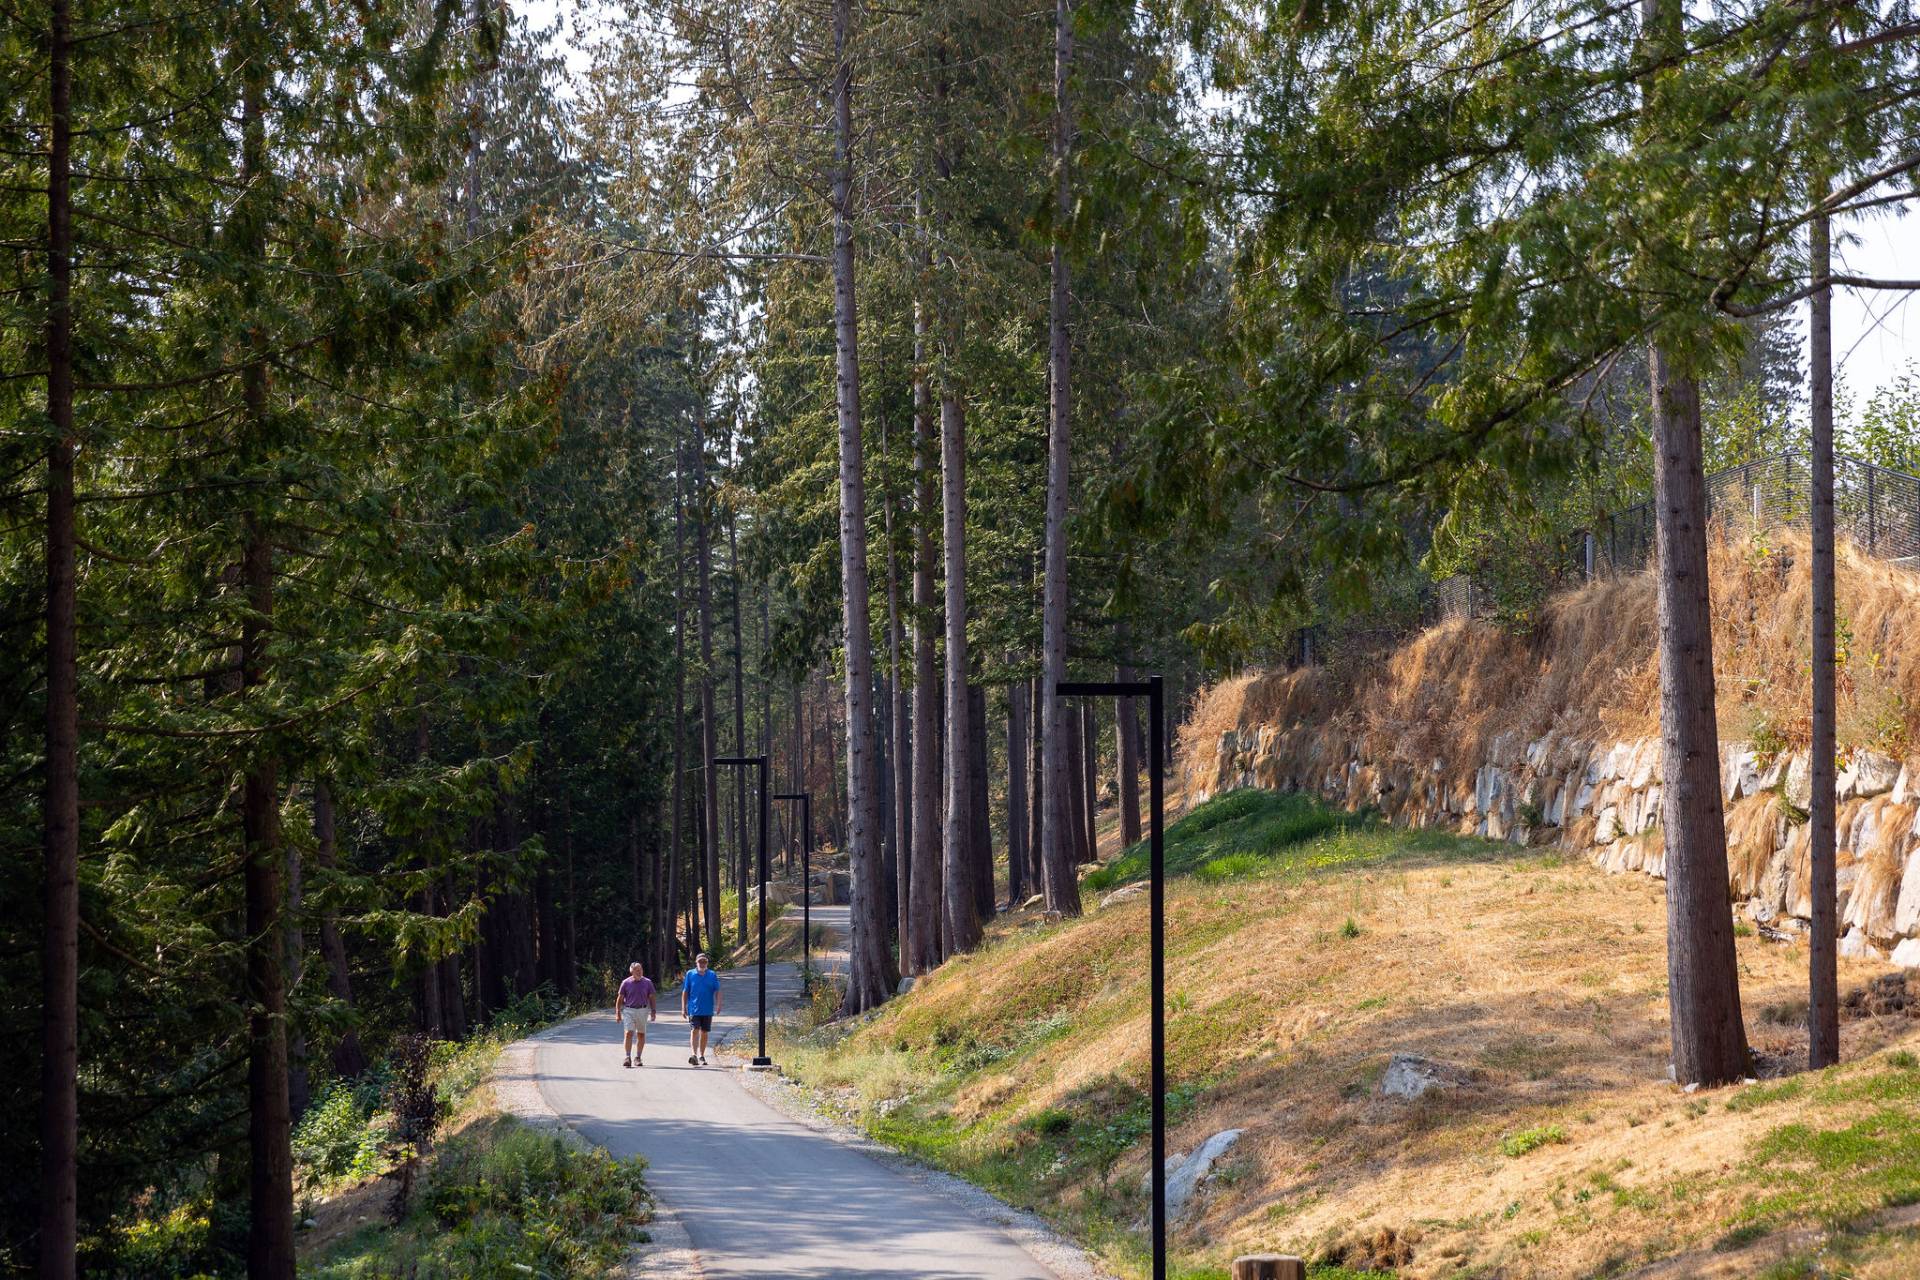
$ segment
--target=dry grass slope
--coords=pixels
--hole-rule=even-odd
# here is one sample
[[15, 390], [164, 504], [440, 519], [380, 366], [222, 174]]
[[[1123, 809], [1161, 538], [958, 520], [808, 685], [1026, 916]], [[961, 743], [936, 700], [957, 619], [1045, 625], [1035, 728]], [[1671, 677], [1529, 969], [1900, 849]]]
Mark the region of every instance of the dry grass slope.
[[[1524, 742], [1548, 733], [1591, 740], [1641, 738], [1658, 728], [1653, 578], [1642, 572], [1598, 581], [1554, 598], [1537, 630], [1517, 635], [1488, 622], [1443, 621], [1364, 667], [1349, 687], [1338, 687], [1319, 669], [1243, 675], [1202, 690], [1178, 736], [1183, 776], [1190, 780], [1214, 777], [1219, 737], [1230, 729], [1322, 724], [1365, 740], [1372, 758], [1457, 764], [1482, 760], [1494, 735], [1511, 731]], [[1801, 533], [1725, 531], [1713, 543], [1710, 566], [1715, 618], [1714, 642], [1722, 736], [1774, 751], [1803, 747], [1808, 740], [1806, 678], [1810, 655], [1811, 593], [1808, 544]], [[1869, 747], [1899, 759], [1920, 739], [1920, 658], [1905, 649], [1906, 638], [1920, 633], [1920, 576], [1841, 544], [1837, 595], [1840, 624], [1839, 728], [1842, 747]]]
[[[1377, 828], [1341, 831], [1266, 857], [1266, 872], [1223, 881], [1178, 880], [1169, 896], [1170, 1065], [1178, 1151], [1230, 1126], [1247, 1133], [1176, 1234], [1185, 1274], [1216, 1277], [1234, 1253], [1294, 1249], [1414, 1277], [1576, 1277], [1610, 1275], [1695, 1249], [1712, 1260], [1775, 1230], [1852, 1219], [1920, 1194], [1920, 1061], [1912, 1009], [1896, 1001], [1862, 1002], [1844, 1030], [1845, 1069], [1699, 1096], [1668, 1084], [1663, 900], [1659, 883], [1486, 841]], [[880, 1136], [1056, 1217], [1123, 1267], [1137, 1264], [1141, 1195], [1147, 1015], [1141, 949], [1145, 908], [1136, 900], [1063, 925], [1004, 918], [984, 951], [950, 962], [868, 1023], [790, 1039], [781, 1061], [830, 1092]], [[1747, 934], [1737, 942], [1752, 1039], [1779, 1062], [1803, 1052], [1805, 949]], [[1379, 1096], [1379, 1076], [1392, 1052], [1424, 1054], [1470, 1072], [1467, 1086], [1410, 1103]], [[1842, 981], [1858, 987], [1881, 969], [1847, 962]]]

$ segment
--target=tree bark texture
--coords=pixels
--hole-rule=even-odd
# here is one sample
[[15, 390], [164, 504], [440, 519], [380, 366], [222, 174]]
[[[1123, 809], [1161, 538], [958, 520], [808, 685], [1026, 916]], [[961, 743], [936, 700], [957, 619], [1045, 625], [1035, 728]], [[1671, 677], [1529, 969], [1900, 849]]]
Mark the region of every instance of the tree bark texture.
[[1009, 889], [1008, 909], [1016, 909], [1027, 896], [1028, 826], [1028, 722], [1030, 714], [1028, 703], [1029, 685], [1024, 681], [1017, 681], [1008, 687], [1007, 754], [1007, 857]]
[[943, 817], [937, 729], [937, 705], [942, 696], [935, 633], [939, 607], [935, 595], [936, 572], [933, 525], [938, 502], [935, 492], [932, 405], [927, 373], [928, 325], [924, 303], [915, 303], [913, 393], [915, 506], [914, 521], [912, 738], [911, 867], [909, 876], [908, 929], [902, 943], [902, 968], [913, 974], [925, 974], [940, 964]]
[[[730, 514], [728, 520], [729, 579], [731, 602], [732, 659], [734, 696], [733, 701], [735, 740], [734, 755], [748, 755], [744, 717], [744, 661], [742, 636], [740, 576], [736, 519]], [[748, 937], [747, 887], [756, 874], [750, 865], [749, 821], [747, 799], [747, 769], [737, 767], [734, 772], [735, 792], [734, 800], [736, 845], [737, 937], [743, 941]]]
[[961, 400], [949, 389], [940, 395], [945, 627], [946, 785], [942, 872], [944, 931], [948, 954], [970, 951], [979, 944], [981, 929], [974, 888], [971, 762], [973, 721], [969, 703], [966, 574], [965, 416]]
[[1707, 528], [1698, 386], [1690, 375], [1675, 367], [1669, 353], [1656, 343], [1650, 358], [1654, 405], [1658, 629], [1662, 747], [1662, 821], [1665, 832], [1671, 1034], [1676, 1078], [1682, 1083], [1722, 1084], [1742, 1078], [1749, 1069], [1737, 981], [1720, 783], [1707, 571]]
[[1098, 724], [1094, 701], [1085, 701], [1081, 708], [1081, 757], [1085, 828], [1084, 862], [1098, 861], [1097, 821], [1098, 761], [1099, 747]]
[[892, 766], [890, 780], [893, 799], [892, 845], [894, 861], [894, 894], [898, 951], [902, 969], [912, 972], [908, 954], [911, 915], [913, 778], [912, 766], [911, 713], [903, 663], [905, 656], [894, 517], [896, 505], [890, 485], [886, 493], [884, 528], [887, 541], [887, 590], [889, 665], [890, 725], [892, 732]]
[[969, 801], [969, 860], [971, 888], [976, 915], [981, 920], [991, 919], [995, 910], [994, 867], [991, 827], [987, 702], [985, 688], [977, 683], [968, 687], [969, 750], [967, 766]]
[[1066, 676], [1068, 587], [1067, 542], [1071, 404], [1069, 312], [1070, 283], [1065, 236], [1071, 210], [1070, 164], [1072, 141], [1071, 104], [1069, 98], [1073, 12], [1070, 0], [1055, 0], [1054, 101], [1051, 145], [1054, 186], [1054, 215], [1050, 251], [1049, 344], [1049, 412], [1043, 604], [1042, 734], [1040, 743], [1046, 775], [1042, 849], [1046, 906], [1069, 916], [1081, 913], [1078, 883], [1074, 873], [1075, 850], [1065, 736], [1059, 723], [1072, 713], [1056, 694]]
[[882, 1004], [893, 993], [895, 978], [885, 907], [878, 796], [880, 781], [873, 738], [871, 634], [852, 217], [852, 0], [832, 0], [835, 64], [833, 85], [834, 165], [831, 181], [837, 409], [839, 442], [840, 522], [847, 731], [848, 847], [852, 898], [848, 982], [841, 1010], [851, 1015]]
[[704, 789], [705, 947], [695, 946], [710, 953], [718, 965], [722, 930], [721, 910], [720, 809], [717, 773], [710, 762], [721, 753], [718, 745], [713, 674], [713, 638], [710, 517], [706, 467], [706, 425], [703, 387], [694, 440], [694, 487], [695, 539], [700, 660], [700, 707], [702, 727], [701, 775]]
[[[1817, 290], [1810, 298], [1810, 315], [1812, 660], [1809, 835], [1811, 919], [1809, 961], [1809, 1067], [1815, 1070], [1839, 1062], [1837, 959], [1836, 782], [1836, 591], [1833, 434], [1832, 293], [1830, 286]], [[1817, 282], [1831, 274], [1830, 221], [1823, 215], [1811, 223], [1809, 272]]]
[[1045, 788], [1046, 778], [1045, 755], [1041, 744], [1043, 728], [1045, 696], [1041, 677], [1035, 676], [1029, 684], [1031, 743], [1028, 755], [1029, 779], [1029, 813], [1028, 844], [1030, 897], [1035, 891], [1044, 894], [1046, 872], [1043, 853], [1044, 835], [1043, 827], [1046, 820]]
[[[1142, 748], [1136, 702], [1130, 696], [1116, 699], [1116, 718], [1117, 794], [1120, 822], [1120, 842], [1123, 849], [1138, 843], [1142, 835], [1141, 801], [1139, 784]], [[1137, 677], [1133, 667], [1124, 663], [1117, 666], [1116, 679], [1121, 682], [1133, 682]]]

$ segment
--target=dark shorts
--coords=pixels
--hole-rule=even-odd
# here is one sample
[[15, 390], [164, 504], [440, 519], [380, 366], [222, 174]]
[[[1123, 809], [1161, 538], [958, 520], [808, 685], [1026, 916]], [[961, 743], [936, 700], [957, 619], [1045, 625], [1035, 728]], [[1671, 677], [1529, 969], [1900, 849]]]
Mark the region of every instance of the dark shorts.
[[704, 1032], [710, 1032], [712, 1027], [713, 1015], [699, 1014], [693, 1014], [688, 1016], [692, 1028]]

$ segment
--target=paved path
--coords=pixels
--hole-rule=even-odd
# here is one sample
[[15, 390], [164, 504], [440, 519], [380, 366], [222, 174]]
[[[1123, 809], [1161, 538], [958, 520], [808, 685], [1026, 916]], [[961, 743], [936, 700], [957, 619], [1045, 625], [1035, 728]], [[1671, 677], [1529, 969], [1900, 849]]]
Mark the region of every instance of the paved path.
[[[643, 1155], [649, 1162], [648, 1185], [682, 1220], [706, 1277], [911, 1277], [915, 1280], [1052, 1280], [1055, 1276], [1004, 1230], [983, 1221], [975, 1207], [771, 1108], [741, 1086], [737, 1067], [694, 1067], [687, 1063], [687, 1033], [676, 993], [661, 998], [661, 1019], [651, 1025], [644, 1070], [621, 1067], [619, 1032], [609, 1013], [581, 1018], [550, 1031], [539, 1041], [534, 1069], [546, 1100], [567, 1124], [620, 1157]], [[723, 972], [722, 1014], [714, 1034], [750, 1057], [757, 1009], [755, 969]], [[768, 966], [769, 1008], [798, 999], [797, 965]], [[845, 930], [847, 908], [814, 908], [814, 923]], [[816, 962], [831, 969], [835, 956], [816, 952]]]

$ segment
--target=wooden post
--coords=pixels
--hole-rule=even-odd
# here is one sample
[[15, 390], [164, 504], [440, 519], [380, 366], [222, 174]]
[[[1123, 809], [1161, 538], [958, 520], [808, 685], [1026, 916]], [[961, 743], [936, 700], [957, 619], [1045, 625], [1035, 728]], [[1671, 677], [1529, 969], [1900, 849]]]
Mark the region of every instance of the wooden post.
[[1241, 1256], [1233, 1261], [1231, 1269], [1231, 1280], [1306, 1280], [1307, 1274], [1305, 1262], [1297, 1257], [1269, 1254]]

